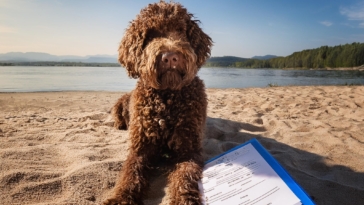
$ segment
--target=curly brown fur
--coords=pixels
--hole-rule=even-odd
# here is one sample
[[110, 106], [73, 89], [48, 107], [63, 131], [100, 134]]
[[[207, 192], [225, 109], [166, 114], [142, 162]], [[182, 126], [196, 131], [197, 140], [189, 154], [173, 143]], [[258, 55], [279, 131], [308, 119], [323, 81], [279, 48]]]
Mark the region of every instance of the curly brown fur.
[[115, 122], [114, 123], [114, 127], [118, 129], [126, 129], [128, 128], [129, 118], [129, 113], [128, 108], [130, 97], [131, 94], [129, 93], [124, 95], [117, 101], [112, 110], [112, 115]]
[[212, 41], [210, 37], [204, 33], [198, 25], [198, 20], [193, 20], [194, 16], [178, 3], [161, 2], [146, 6], [130, 24], [126, 31], [119, 48], [119, 61], [126, 69], [130, 77], [139, 78], [136, 87], [132, 92], [121, 97], [115, 105], [112, 112], [115, 120], [115, 127], [121, 129], [128, 128], [131, 142], [130, 150], [114, 189], [112, 197], [106, 200], [103, 204], [142, 204], [148, 187], [148, 172], [152, 166], [163, 161], [173, 162], [174, 166], [173, 170], [169, 175], [169, 194], [171, 198], [171, 204], [201, 204], [200, 196], [197, 183], [201, 176], [203, 164], [201, 154], [202, 148], [201, 143], [206, 117], [207, 99], [203, 82], [196, 75], [199, 69], [210, 55]]

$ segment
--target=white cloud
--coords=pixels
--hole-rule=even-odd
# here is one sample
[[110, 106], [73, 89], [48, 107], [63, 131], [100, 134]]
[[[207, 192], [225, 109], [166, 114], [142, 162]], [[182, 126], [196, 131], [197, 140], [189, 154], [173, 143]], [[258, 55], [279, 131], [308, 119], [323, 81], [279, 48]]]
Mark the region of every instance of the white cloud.
[[319, 23], [325, 26], [330, 27], [332, 24], [333, 26], [333, 23], [328, 21], [323, 21], [319, 22]]
[[364, 28], [364, 3], [362, 3], [355, 6], [347, 7], [341, 7], [340, 9], [340, 13], [348, 18], [348, 20], [355, 21], [359, 21], [358, 27], [363, 28]]

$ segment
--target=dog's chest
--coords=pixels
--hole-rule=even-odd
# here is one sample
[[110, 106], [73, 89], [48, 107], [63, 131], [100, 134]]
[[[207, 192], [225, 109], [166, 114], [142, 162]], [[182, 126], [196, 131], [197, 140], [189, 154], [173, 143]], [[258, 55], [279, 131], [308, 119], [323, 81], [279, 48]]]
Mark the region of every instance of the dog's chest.
[[141, 118], [142, 128], [144, 133], [146, 137], [153, 138], [153, 141], [157, 139], [164, 139], [169, 138], [172, 133], [174, 132], [174, 128], [180, 124], [183, 119], [182, 115], [184, 115], [187, 111], [188, 100], [180, 93], [169, 92], [164, 90], [163, 92], [153, 93], [149, 93], [149, 95], [145, 95], [143, 100], [139, 107], [139, 115]]

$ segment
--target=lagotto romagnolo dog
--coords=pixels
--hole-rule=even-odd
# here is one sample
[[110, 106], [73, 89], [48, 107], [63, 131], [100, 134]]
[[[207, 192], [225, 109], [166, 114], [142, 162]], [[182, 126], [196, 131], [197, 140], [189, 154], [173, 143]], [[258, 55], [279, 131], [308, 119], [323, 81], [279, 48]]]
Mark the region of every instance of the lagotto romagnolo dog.
[[143, 197], [147, 194], [149, 170], [161, 161], [171, 163], [173, 167], [168, 176], [168, 193], [170, 200], [170, 204], [179, 204], [184, 205], [201, 204], [198, 182], [201, 178], [203, 163], [201, 142], [204, 131], [206, 117], [207, 99], [203, 82], [196, 74], [210, 55], [213, 40], [199, 28], [199, 21], [179, 3], [161, 1], [158, 3], [150, 4], [140, 12], [134, 20], [130, 22], [120, 43], [118, 60], [127, 71], [129, 76], [138, 79], [136, 87], [132, 92], [122, 96], [111, 110], [115, 120], [115, 126], [119, 129], [128, 129], [131, 142], [127, 159], [123, 164], [122, 169], [110, 198], [104, 201], [104, 205], [117, 204], [143, 204]]

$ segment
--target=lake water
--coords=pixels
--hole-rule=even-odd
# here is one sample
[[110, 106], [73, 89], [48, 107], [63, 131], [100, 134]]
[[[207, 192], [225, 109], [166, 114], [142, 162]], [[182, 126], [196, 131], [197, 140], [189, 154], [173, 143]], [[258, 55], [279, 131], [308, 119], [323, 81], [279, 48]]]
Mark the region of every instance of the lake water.
[[[45, 67], [12, 66], [8, 67], [0, 67], [0, 92], [25, 92], [48, 91], [131, 91], [134, 87], [137, 81], [128, 77], [124, 68], [118, 67]], [[270, 84], [276, 84], [281, 86], [288, 85], [326, 85], [349, 84], [359, 84], [364, 85], [364, 71], [326, 71], [302, 70], [255, 69], [217, 68], [202, 68], [198, 74], [205, 82], [207, 88], [236, 88], [259, 87], [266, 87]]]

